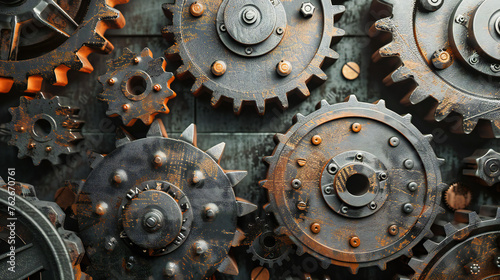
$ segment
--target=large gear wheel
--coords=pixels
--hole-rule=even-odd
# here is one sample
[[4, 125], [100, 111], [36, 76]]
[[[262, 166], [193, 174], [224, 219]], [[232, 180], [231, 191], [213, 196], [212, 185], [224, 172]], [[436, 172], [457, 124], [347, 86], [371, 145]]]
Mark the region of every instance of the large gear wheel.
[[147, 47], [138, 56], [130, 50], [125, 48], [123, 55], [117, 59], [108, 61], [108, 69], [107, 73], [99, 77], [99, 82], [104, 86], [104, 91], [98, 94], [98, 99], [107, 103], [108, 107], [107, 115], [112, 117], [118, 115], [126, 126], [132, 126], [139, 118], [145, 125], [150, 125], [157, 114], [162, 113], [166, 114], [170, 112], [167, 106], [168, 100], [173, 98], [177, 95], [170, 89], [170, 85], [174, 79], [173, 74], [165, 71], [166, 64], [166, 60], [162, 58], [153, 59], [152, 53]]
[[238, 274], [236, 262], [227, 254], [231, 246], [238, 246], [244, 238], [244, 233], [236, 228], [237, 218], [254, 211], [256, 206], [235, 196], [233, 189], [246, 175], [247, 171], [224, 171], [219, 164], [225, 144], [221, 143], [205, 152], [196, 147], [196, 131], [194, 125], [189, 126], [181, 135], [179, 140], [168, 138], [164, 127], [160, 119], [156, 119], [151, 126], [146, 138], [132, 141], [126, 133], [117, 142], [117, 149], [106, 156], [96, 154], [92, 163], [93, 170], [77, 194], [76, 214], [82, 240], [87, 250], [91, 265], [86, 272], [96, 279], [169, 279], [206, 279], [217, 270], [229, 274]]
[[432, 136], [424, 136], [411, 124], [411, 115], [401, 116], [387, 109], [382, 100], [372, 104], [358, 102], [354, 96], [350, 96], [347, 102], [331, 105], [323, 100], [318, 106], [318, 110], [307, 116], [297, 114], [294, 118], [295, 124], [284, 134], [276, 134], [277, 145], [272, 155], [263, 159], [269, 166], [267, 178], [260, 184], [268, 190], [271, 211], [275, 214], [280, 226], [276, 233], [288, 235], [297, 246], [297, 254], [309, 253], [318, 259], [324, 268], [332, 264], [348, 267], [354, 274], [362, 267], [377, 266], [384, 270], [388, 262], [403, 255], [411, 256], [413, 247], [430, 232], [430, 228], [437, 214], [444, 210], [439, 206], [442, 191], [447, 186], [441, 182], [440, 164], [444, 161], [437, 158], [430, 144]]
[[211, 93], [211, 105], [217, 107], [224, 100], [232, 102], [234, 113], [239, 114], [244, 103], [255, 105], [259, 114], [264, 114], [266, 101], [277, 102], [283, 110], [288, 107], [288, 94], [295, 93], [306, 98], [310, 93], [307, 85], [314, 86], [323, 82], [328, 78], [322, 69], [332, 64], [340, 56], [330, 47], [345, 34], [343, 30], [334, 27], [334, 23], [345, 10], [344, 6], [334, 5], [329, 0], [313, 0], [306, 2], [299, 0], [288, 1], [272, 0], [233, 0], [199, 1], [176, 0], [174, 4], [164, 4], [163, 8], [166, 16], [173, 22], [162, 30], [165, 37], [174, 44], [166, 51], [167, 58], [174, 60], [182, 60], [183, 65], [175, 72], [178, 78], [195, 78], [191, 91], [195, 96], [205, 92]]
[[448, 0], [444, 1], [426, 0], [373, 0], [373, 14], [380, 14], [384, 10], [392, 8], [392, 16], [378, 20], [372, 28], [373, 36], [381, 32], [391, 32], [392, 41], [378, 50], [373, 57], [375, 61], [385, 57], [398, 57], [402, 64], [384, 80], [388, 84], [396, 83], [412, 79], [415, 84], [403, 99], [403, 103], [416, 104], [431, 96], [437, 103], [430, 111], [436, 120], [441, 121], [453, 112], [460, 114], [459, 122], [452, 130], [469, 134], [480, 122], [479, 131], [482, 137], [500, 137], [500, 96], [498, 89], [500, 78], [500, 52], [497, 46], [500, 42], [500, 21], [498, 0]]
[[[84, 254], [83, 244], [75, 233], [64, 229], [65, 213], [53, 202], [37, 200], [33, 186], [12, 181], [6, 183], [0, 177], [0, 242], [1, 246], [0, 279], [47, 279], [52, 280], [69, 279], [82, 280], [91, 278], [86, 274], [81, 272], [80, 263]], [[9, 170], [9, 174], [16, 171]], [[14, 247], [15, 254], [11, 253]]]
[[114, 28], [122, 28], [125, 24], [125, 20], [119, 11], [113, 8], [115, 5], [127, 3], [128, 0], [5, 0], [0, 2], [0, 40], [1, 44], [0, 59], [0, 93], [7, 93], [13, 88], [22, 91], [35, 93], [41, 90], [42, 81], [62, 87], [68, 83], [67, 73], [69, 69], [88, 73], [94, 70], [88, 59], [89, 53], [110, 53], [113, 49], [113, 45], [103, 36], [107, 29]]
[[39, 165], [42, 160], [47, 160], [56, 165], [62, 162], [60, 156], [78, 152], [77, 143], [83, 138], [81, 134], [81, 128], [85, 122], [78, 119], [79, 108], [68, 106], [69, 100], [65, 97], [52, 97], [48, 94], [39, 92], [34, 98], [26, 96], [20, 98], [20, 106], [8, 109], [12, 116], [12, 120], [8, 125], [12, 136], [9, 145], [15, 146], [19, 149], [18, 156], [20, 158], [31, 157], [35, 165]]
[[492, 186], [500, 181], [500, 153], [499, 153], [492, 149], [481, 149], [474, 151], [473, 155], [468, 157], [463, 160], [466, 165], [463, 171], [464, 175], [473, 177], [477, 178], [480, 183], [488, 186]]
[[453, 223], [447, 223], [443, 221], [437, 221], [433, 228], [435, 235], [432, 239], [426, 240], [423, 244], [426, 253], [422, 255], [413, 257], [409, 263], [410, 267], [414, 270], [414, 274], [410, 276], [400, 276], [396, 279], [404, 280], [403, 279], [421, 280], [428, 279], [498, 279], [500, 276], [500, 263], [498, 242], [500, 237], [500, 209], [495, 206], [483, 206], [478, 214], [472, 211], [462, 210], [455, 212], [455, 217]]

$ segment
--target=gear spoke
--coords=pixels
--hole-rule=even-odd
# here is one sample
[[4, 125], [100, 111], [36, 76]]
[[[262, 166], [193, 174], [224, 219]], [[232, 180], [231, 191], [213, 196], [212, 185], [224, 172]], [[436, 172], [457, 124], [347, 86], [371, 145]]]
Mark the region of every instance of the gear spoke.
[[12, 61], [17, 59], [18, 50], [20, 37], [20, 28], [21, 24], [18, 21], [18, 16], [13, 16], [9, 23], [2, 22], [1, 35], [1, 46], [0, 59], [5, 60], [12, 60]]
[[52, 0], [41, 1], [38, 6], [33, 9], [33, 16], [37, 19], [43, 24], [52, 29], [60, 34], [69, 38], [74, 32], [78, 28], [78, 24], [56, 3]]

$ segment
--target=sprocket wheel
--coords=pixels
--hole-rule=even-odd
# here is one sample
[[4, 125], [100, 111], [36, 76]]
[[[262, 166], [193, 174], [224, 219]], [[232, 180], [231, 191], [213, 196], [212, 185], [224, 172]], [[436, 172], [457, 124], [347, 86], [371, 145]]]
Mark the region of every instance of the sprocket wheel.
[[425, 250], [425, 254], [413, 257], [409, 263], [410, 267], [414, 270], [414, 274], [410, 276], [400, 276], [396, 279], [404, 280], [445, 279], [498, 279], [500, 276], [500, 251], [498, 244], [500, 237], [500, 209], [495, 206], [482, 206], [478, 215], [475, 211], [461, 210], [455, 212], [454, 220], [451, 224], [440, 220], [433, 226], [433, 231], [436, 235], [431, 239], [426, 240], [423, 244]]
[[89, 54], [94, 52], [107, 54], [113, 50], [113, 45], [103, 36], [107, 29], [122, 28], [125, 24], [125, 20], [119, 11], [113, 8], [115, 5], [127, 3], [128, 0], [6, 0], [0, 2], [0, 41], [1, 45], [0, 58], [0, 93], [8, 93], [13, 87], [17, 90], [34, 93], [41, 90], [42, 81], [62, 87], [68, 83], [67, 73], [70, 69], [88, 73], [94, 70], [88, 59]]
[[20, 106], [8, 109], [12, 116], [12, 120], [8, 125], [12, 136], [9, 145], [17, 146], [19, 150], [18, 157], [20, 158], [31, 157], [35, 165], [39, 165], [42, 160], [47, 160], [54, 164], [60, 164], [61, 160], [60, 156], [78, 152], [77, 143], [83, 138], [80, 132], [84, 122], [78, 119], [79, 108], [66, 105], [70, 101], [65, 97], [51, 97], [50, 94], [39, 92], [34, 98], [26, 96], [20, 98]]
[[463, 160], [466, 165], [463, 171], [464, 175], [473, 177], [477, 178], [480, 183], [484, 185], [491, 186], [500, 182], [500, 153], [499, 153], [492, 149], [477, 149], [472, 155], [468, 157]]
[[[37, 200], [33, 186], [11, 181], [7, 183], [0, 178], [0, 202], [1, 206], [0, 215], [0, 247], [2, 251], [0, 269], [0, 279], [41, 279], [58, 280], [63, 279], [88, 280], [92, 279], [80, 270], [80, 263], [84, 254], [83, 244], [74, 232], [68, 231], [63, 228], [65, 217], [64, 213], [54, 202], [42, 201]], [[15, 265], [14, 272], [9, 269], [11, 260]], [[11, 246], [15, 247], [16, 253], [11, 257]], [[15, 236], [13, 240], [10, 236]]]
[[309, 253], [318, 259], [324, 268], [332, 264], [348, 267], [355, 274], [360, 267], [377, 266], [385, 270], [386, 263], [403, 255], [411, 256], [413, 247], [430, 232], [430, 228], [437, 214], [443, 210], [439, 205], [445, 185], [441, 181], [440, 164], [444, 161], [437, 158], [430, 144], [432, 136], [424, 136], [411, 124], [411, 115], [401, 116], [387, 109], [381, 99], [375, 104], [359, 103], [354, 96], [350, 96], [347, 102], [331, 105], [323, 100], [318, 106], [318, 110], [307, 116], [297, 114], [294, 118], [295, 124], [284, 134], [275, 134], [277, 145], [272, 155], [264, 158], [269, 167], [266, 179], [260, 184], [268, 190], [271, 211], [275, 214], [280, 226], [276, 233], [288, 235], [297, 246], [297, 254]]
[[[372, 11], [375, 15], [392, 8], [392, 16], [378, 20], [372, 27], [372, 35], [389, 32], [392, 36], [392, 41], [378, 50], [373, 56], [375, 61], [388, 57], [397, 57], [402, 64], [384, 80], [388, 85], [411, 79], [415, 84], [401, 102], [408, 104], [417, 104], [430, 97], [436, 101], [434, 107], [429, 111], [436, 121], [442, 121], [453, 112], [459, 114], [457, 125], [451, 130], [470, 134], [478, 124], [479, 132], [482, 137], [500, 137], [500, 95], [498, 89], [500, 78], [500, 52], [498, 46], [500, 42], [500, 21], [498, 0], [448, 0], [444, 1], [426, 0], [373, 0]], [[381, 34], [379, 38], [386, 38]]]
[[118, 115], [126, 126], [132, 126], [139, 118], [145, 125], [150, 125], [157, 114], [162, 113], [166, 114], [170, 112], [167, 106], [168, 100], [173, 98], [177, 95], [170, 89], [170, 85], [174, 79], [173, 74], [165, 71], [166, 64], [166, 60], [162, 58], [153, 59], [152, 53], [147, 47], [138, 56], [130, 50], [125, 48], [122, 56], [115, 60], [108, 61], [108, 69], [107, 73], [99, 77], [99, 82], [104, 86], [104, 91], [98, 94], [98, 99], [107, 103], [108, 107], [107, 115], [112, 117]]
[[313, 0], [306, 2], [299, 0], [286, 1], [274, 0], [232, 0], [198, 1], [176, 0], [174, 4], [164, 4], [163, 8], [166, 16], [173, 22], [163, 29], [164, 37], [174, 44], [166, 52], [167, 59], [183, 61], [176, 73], [177, 78], [195, 78], [191, 91], [195, 96], [205, 92], [212, 94], [211, 103], [215, 108], [224, 100], [232, 102], [234, 112], [239, 115], [245, 103], [255, 105], [259, 114], [264, 114], [266, 101], [277, 102], [283, 110], [288, 107], [288, 94], [295, 93], [306, 98], [310, 93], [307, 85], [319, 85], [328, 78], [322, 69], [332, 64], [339, 56], [330, 46], [341, 39], [345, 32], [335, 27], [334, 23], [345, 10], [345, 6], [333, 5], [329, 0]]
[[233, 189], [246, 175], [247, 171], [225, 171], [219, 165], [225, 144], [221, 143], [204, 152], [196, 146], [196, 128], [191, 124], [181, 135], [179, 140], [168, 138], [161, 119], [156, 119], [151, 126], [146, 138], [134, 140], [126, 133], [117, 142], [117, 149], [106, 156], [95, 154], [91, 166], [93, 170], [82, 187], [74, 191], [78, 194], [75, 210], [82, 240], [87, 249], [91, 265], [86, 272], [96, 279], [206, 279], [217, 270], [229, 274], [238, 274], [238, 269], [235, 262], [228, 254], [230, 247], [239, 245], [244, 238], [244, 233], [236, 228], [237, 218], [254, 211], [256, 206], [235, 196]]

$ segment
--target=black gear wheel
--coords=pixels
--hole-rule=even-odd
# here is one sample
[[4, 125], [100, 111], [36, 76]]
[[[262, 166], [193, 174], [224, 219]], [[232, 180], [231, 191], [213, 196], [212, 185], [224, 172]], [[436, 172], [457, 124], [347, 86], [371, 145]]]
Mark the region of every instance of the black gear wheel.
[[297, 254], [309, 253], [318, 259], [324, 268], [332, 264], [348, 267], [353, 273], [357, 273], [358, 268], [376, 266], [385, 269], [388, 262], [403, 255], [411, 256], [413, 247], [430, 232], [430, 228], [437, 214], [443, 210], [439, 205], [445, 185], [441, 181], [439, 166], [443, 161], [437, 158], [430, 144], [432, 136], [424, 136], [411, 124], [411, 115], [401, 116], [387, 109], [381, 99], [375, 104], [360, 103], [352, 95], [347, 102], [331, 105], [323, 100], [318, 106], [318, 110], [307, 116], [297, 114], [294, 118], [295, 124], [284, 134], [275, 135], [277, 145], [272, 155], [263, 159], [269, 166], [266, 179], [260, 183], [268, 191], [271, 210], [279, 222], [278, 234], [286, 234], [297, 246]]
[[119, 116], [126, 126], [132, 126], [139, 118], [145, 125], [150, 125], [153, 121], [156, 115], [160, 113], [170, 113], [167, 104], [168, 100], [173, 98], [177, 95], [170, 89], [170, 85], [174, 78], [173, 74], [165, 71], [166, 63], [164, 58], [153, 59], [152, 52], [146, 47], [138, 56], [126, 47], [122, 56], [115, 60], [108, 61], [108, 69], [107, 73], [99, 77], [99, 82], [104, 86], [104, 91], [98, 94], [98, 99], [108, 104], [108, 111], [105, 113], [109, 116]]
[[113, 45], [103, 36], [106, 30], [112, 28], [122, 28], [125, 24], [125, 20], [119, 11], [113, 8], [115, 5], [127, 3], [129, 0], [75, 0], [27, 0], [21, 1], [11, 0], [0, 2], [1, 51], [0, 56], [0, 92], [5, 93], [10, 91], [14, 86], [16, 90], [35, 93], [41, 90], [42, 81], [53, 85], [62, 86], [67, 84], [67, 71], [71, 69], [88, 73], [94, 70], [87, 58], [91, 52], [108, 53], [113, 50]]
[[[75, 233], [64, 229], [65, 214], [54, 202], [42, 201], [37, 199], [33, 186], [12, 181], [6, 183], [0, 177], [0, 202], [1, 206], [0, 215], [0, 240], [2, 251], [2, 261], [0, 265], [0, 279], [42, 279], [57, 280], [62, 279], [89, 280], [88, 275], [80, 271], [80, 263], [84, 254], [83, 244]], [[14, 271], [9, 270], [11, 257], [11, 246], [15, 247], [14, 261], [15, 267]], [[16, 171], [9, 170], [9, 174]]]
[[77, 143], [83, 138], [80, 132], [84, 122], [78, 119], [79, 108], [68, 106], [69, 100], [65, 97], [52, 97], [48, 94], [39, 92], [34, 98], [26, 96], [20, 98], [20, 106], [8, 109], [12, 116], [12, 120], [8, 125], [12, 136], [9, 145], [15, 146], [19, 149], [18, 156], [20, 158], [31, 157], [35, 165], [39, 165], [42, 160], [47, 160], [54, 164], [60, 164], [61, 160], [60, 156], [78, 152]]
[[466, 166], [463, 171], [464, 175], [473, 177], [477, 178], [479, 182], [483, 184], [483, 185], [492, 186], [500, 181], [500, 153], [499, 153], [492, 149], [479, 149], [474, 152], [471, 156], [464, 159]]
[[[163, 29], [164, 37], [174, 44], [166, 52], [167, 59], [183, 61], [176, 73], [177, 78], [191, 77], [195, 80], [190, 92], [196, 95], [206, 92], [210, 93], [212, 106], [217, 107], [223, 100], [232, 101], [234, 113], [239, 114], [246, 103], [255, 105], [259, 114], [264, 114], [266, 101], [275, 101], [285, 110], [288, 106], [287, 94], [296, 93], [305, 98], [310, 94], [307, 85], [317, 85], [328, 79], [322, 69], [330, 65], [340, 56], [330, 46], [339, 40], [346, 32], [333, 26], [335, 22], [345, 10], [344, 6], [332, 5], [331, 1], [323, 0], [302, 1], [226, 0], [195, 2], [183, 0], [176, 0], [174, 4], [164, 4], [163, 8], [166, 16], [173, 22]], [[201, 10], [203, 15], [197, 17], [192, 15], [198, 15]], [[249, 18], [240, 18], [244, 13]]]
[[[482, 137], [500, 137], [500, 96], [497, 91], [500, 80], [500, 53], [496, 47], [500, 41], [500, 29], [495, 29], [498, 6], [497, 0], [449, 0], [443, 1], [421, 0], [373, 0], [373, 14], [381, 14], [385, 10], [392, 10], [392, 15], [377, 21], [372, 28], [372, 35], [389, 32], [392, 36], [392, 41], [378, 50], [373, 57], [375, 61], [387, 57], [397, 57], [400, 61], [399, 67], [384, 80], [388, 85], [412, 79], [414, 85], [401, 102], [408, 104], [417, 104], [430, 97], [435, 100], [435, 107], [429, 110], [437, 121], [442, 121], [453, 112], [462, 116], [450, 120], [458, 120], [457, 125], [451, 127], [454, 132], [471, 133], [478, 124], [479, 132]], [[494, 55], [487, 49], [495, 47]], [[387, 38], [382, 35], [378, 38]]]
[[168, 138], [161, 119], [156, 119], [150, 127], [147, 138], [134, 140], [124, 131], [117, 143], [117, 149], [106, 156], [95, 154], [91, 166], [93, 170], [82, 187], [76, 190], [77, 200], [75, 207], [82, 240], [86, 247], [91, 264], [86, 272], [96, 279], [118, 278], [123, 279], [203, 279], [214, 273], [216, 269], [226, 274], [238, 274], [238, 269], [234, 260], [227, 254], [231, 247], [239, 245], [245, 236], [236, 226], [237, 218], [254, 211], [256, 206], [235, 196], [233, 189], [246, 175], [247, 171], [225, 171], [219, 165], [225, 144], [221, 143], [204, 152], [196, 146], [196, 130], [194, 125], [189, 126], [181, 135], [179, 140]]
[[500, 209], [495, 206], [482, 206], [478, 216], [478, 213], [466, 210], [460, 210], [455, 213], [454, 220], [451, 224], [440, 220], [433, 226], [434, 237], [425, 241], [423, 244], [425, 254], [413, 257], [409, 263], [410, 267], [414, 270], [414, 274], [409, 276], [400, 276], [396, 279], [411, 279], [415, 280], [432, 279], [497, 279], [500, 275], [500, 264], [498, 243], [500, 239]]

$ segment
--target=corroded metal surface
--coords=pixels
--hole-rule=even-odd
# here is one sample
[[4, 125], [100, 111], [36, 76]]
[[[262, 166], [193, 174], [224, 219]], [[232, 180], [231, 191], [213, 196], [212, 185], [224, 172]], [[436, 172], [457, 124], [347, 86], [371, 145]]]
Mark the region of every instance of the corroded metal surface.
[[485, 149], [480, 149], [475, 151], [472, 155], [468, 157], [463, 160], [466, 166], [463, 172], [464, 175], [469, 176], [476, 177], [481, 184], [489, 186], [492, 186], [500, 181], [500, 154], [493, 149], [483, 150]]
[[[500, 97], [498, 89], [500, 70], [500, 61], [497, 47], [500, 41], [499, 35], [495, 29], [498, 9], [498, 1], [462, 0], [450, 0], [442, 1], [442, 5], [434, 11], [424, 9], [418, 0], [405, 1], [391, 0], [373, 0], [372, 7], [372, 14], [384, 14], [384, 10], [391, 10], [392, 16], [380, 19], [372, 27], [372, 36], [378, 35], [384, 41], [386, 31], [392, 35], [392, 41], [378, 50], [373, 56], [374, 61], [388, 57], [397, 57], [400, 61], [399, 67], [384, 80], [388, 85], [408, 80], [415, 82], [401, 102], [409, 104], [419, 103], [431, 96], [435, 101], [435, 106], [429, 109], [431, 115], [438, 121], [442, 121], [453, 112], [460, 114], [461, 116], [456, 132], [471, 133], [481, 120], [483, 124], [478, 127], [483, 137], [500, 137]], [[434, 56], [437, 52], [443, 54], [444, 49], [446, 60], [453, 59], [451, 63], [444, 63], [435, 64]], [[494, 50], [485, 50], [485, 44]]]
[[[344, 31], [333, 26], [345, 9], [343, 6], [332, 5], [330, 1], [316, 0], [308, 3], [316, 8], [312, 16], [301, 14], [302, 1], [264, 1], [223, 0], [203, 2], [205, 9], [203, 15], [196, 17], [189, 13], [191, 1], [176, 0], [174, 4], [164, 4], [163, 8], [166, 16], [173, 22], [163, 29], [164, 37], [174, 44], [166, 51], [167, 58], [174, 60], [182, 60], [182, 64], [175, 74], [179, 78], [195, 78], [191, 91], [195, 96], [205, 92], [211, 93], [211, 105], [217, 107], [224, 100], [232, 102], [234, 113], [239, 114], [244, 104], [254, 105], [259, 114], [264, 114], [267, 101], [277, 102], [283, 109], [288, 108], [288, 94], [296, 93], [302, 97], [308, 97], [310, 93], [307, 85], [311, 86], [320, 84], [328, 78], [322, 69], [332, 64], [340, 56], [330, 48], [332, 43], [336, 42], [344, 35]], [[214, 61], [224, 61], [227, 67], [224, 74], [216, 73], [211, 70]]]
[[126, 126], [132, 126], [136, 120], [141, 120], [145, 125], [150, 125], [157, 114], [162, 113], [166, 114], [170, 111], [167, 106], [168, 101], [177, 95], [170, 89], [170, 85], [174, 79], [173, 74], [165, 71], [166, 63], [164, 58], [153, 59], [151, 51], [147, 48], [143, 49], [139, 56], [126, 48], [122, 56], [115, 60], [108, 61], [108, 69], [107, 73], [99, 77], [99, 82], [103, 85], [104, 91], [98, 94], [98, 99], [107, 103], [108, 107], [106, 114], [111, 117], [118, 116]]
[[108, 279], [115, 276], [124, 279], [150, 278], [159, 279], [202, 279], [211, 275], [217, 270], [231, 275], [239, 272], [233, 259], [227, 255], [230, 248], [238, 245], [243, 238], [242, 232], [236, 228], [236, 219], [257, 209], [255, 205], [234, 196], [233, 187], [245, 177], [247, 171], [225, 171], [219, 165], [225, 144], [221, 143], [204, 152], [196, 147], [197, 138], [195, 126], [191, 125], [181, 135], [179, 140], [168, 138], [163, 123], [157, 119], [152, 125], [146, 138], [133, 141], [126, 133], [117, 142], [117, 149], [108, 155], [94, 155], [92, 164], [93, 170], [82, 187], [75, 190], [78, 195], [75, 207], [81, 236], [91, 263], [87, 271], [95, 279]]
[[429, 143], [432, 138], [423, 135], [412, 125], [410, 115], [403, 117], [385, 108], [383, 99], [374, 104], [360, 103], [352, 95], [347, 102], [331, 105], [324, 101], [319, 104], [318, 110], [306, 117], [298, 113], [294, 119], [295, 123], [285, 134], [276, 134], [275, 139], [277, 145], [272, 156], [264, 158], [269, 167], [266, 179], [260, 184], [269, 191], [269, 210], [275, 214], [280, 226], [276, 231], [280, 234], [286, 234], [297, 244], [297, 254], [308, 253], [316, 257], [325, 268], [332, 264], [346, 266], [355, 274], [360, 267], [378, 266], [385, 270], [386, 263], [403, 255], [411, 256], [413, 247], [430, 232], [430, 227], [436, 216], [443, 209], [439, 206], [444, 186], [441, 181], [440, 162]]
[[110, 53], [113, 49], [113, 45], [103, 36], [107, 29], [114, 28], [122, 28], [125, 24], [125, 20], [119, 11], [113, 8], [115, 5], [127, 3], [129, 0], [113, 0], [109, 1], [101, 0], [80, 1], [58, 0], [27, 0], [10, 5], [0, 3], [0, 15], [1, 41], [0, 64], [0, 93], [8, 93], [12, 88], [16, 90], [34, 93], [41, 90], [42, 80], [51, 85], [63, 86], [68, 83], [67, 73], [69, 69], [84, 72], [92, 72], [93, 68], [87, 57], [92, 53]]
[[78, 119], [79, 108], [68, 106], [69, 99], [62, 97], [51, 97], [50, 94], [39, 92], [34, 98], [26, 96], [20, 98], [20, 106], [9, 109], [12, 116], [12, 121], [8, 124], [12, 137], [8, 144], [16, 146], [19, 150], [18, 155], [19, 158], [31, 157], [35, 165], [39, 165], [42, 160], [47, 160], [54, 164], [60, 164], [62, 161], [60, 156], [72, 154], [78, 152], [77, 143], [82, 140], [81, 129], [84, 123]]
[[472, 194], [469, 188], [465, 185], [461, 183], [454, 183], [445, 191], [444, 196], [444, 202], [450, 209], [454, 211], [463, 209], [467, 209], [471, 203], [472, 199]]

